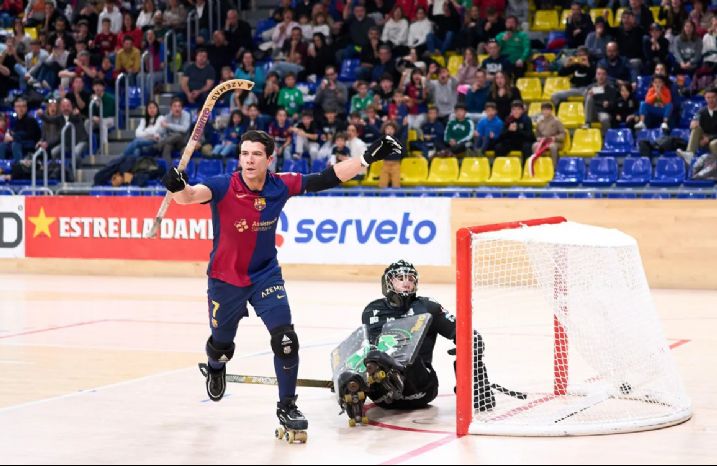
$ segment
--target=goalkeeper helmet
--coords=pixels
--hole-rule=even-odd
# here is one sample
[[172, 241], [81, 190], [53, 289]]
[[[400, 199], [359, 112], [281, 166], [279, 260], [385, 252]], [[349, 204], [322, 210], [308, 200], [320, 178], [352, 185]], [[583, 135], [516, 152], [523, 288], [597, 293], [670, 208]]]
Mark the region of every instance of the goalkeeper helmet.
[[418, 285], [418, 272], [412, 264], [404, 260], [400, 260], [389, 265], [385, 270], [382, 277], [382, 292], [391, 306], [396, 308], [405, 309], [415, 299]]

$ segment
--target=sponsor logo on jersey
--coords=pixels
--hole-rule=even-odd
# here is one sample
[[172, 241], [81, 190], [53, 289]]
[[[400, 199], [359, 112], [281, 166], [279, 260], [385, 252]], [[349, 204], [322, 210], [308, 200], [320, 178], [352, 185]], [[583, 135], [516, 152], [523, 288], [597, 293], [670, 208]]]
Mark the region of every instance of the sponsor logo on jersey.
[[265, 298], [278, 291], [285, 291], [283, 285], [275, 285], [277, 286], [272, 286], [265, 289], [261, 292], [261, 298]]
[[248, 229], [248, 225], [246, 219], [241, 219], [234, 222], [234, 225], [238, 232], [242, 233], [244, 232]]

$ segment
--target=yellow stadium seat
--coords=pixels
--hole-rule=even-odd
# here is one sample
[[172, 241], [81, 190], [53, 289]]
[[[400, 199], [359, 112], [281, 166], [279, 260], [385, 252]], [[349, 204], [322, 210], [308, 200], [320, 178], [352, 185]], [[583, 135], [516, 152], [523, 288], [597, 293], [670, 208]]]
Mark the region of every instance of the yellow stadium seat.
[[369, 167], [368, 172], [361, 184], [364, 186], [377, 186], [381, 170], [383, 166], [383, 160], [372, 163]]
[[528, 116], [531, 118], [535, 119], [541, 115], [542, 111], [541, 107], [544, 102], [540, 101], [541, 102], [534, 102], [530, 103], [528, 110]]
[[628, 9], [625, 7], [621, 7], [616, 10], [614, 21], [615, 22], [614, 27], [616, 27], [620, 25], [621, 24], [622, 14]]
[[481, 66], [483, 62], [489, 55], [487, 54], [481, 54], [477, 56], [478, 65]]
[[571, 138], [570, 131], [566, 131], [565, 134], [565, 138], [563, 142], [563, 145], [559, 152], [560, 157], [561, 156], [567, 156], [567, 153], [571, 147]]
[[554, 168], [552, 159], [547, 152], [536, 160], [534, 168], [534, 177], [529, 177], [529, 161], [526, 159], [523, 172], [523, 178], [517, 184], [521, 186], [538, 187], [542, 187], [547, 185], [554, 178]]
[[533, 25], [531, 29], [532, 31], [543, 32], [547, 32], [555, 30], [562, 29], [558, 21], [558, 14], [556, 10], [537, 10], [535, 13]]
[[563, 76], [561, 77], [550, 77], [546, 78], [543, 89], [543, 100], [549, 101], [551, 97], [555, 92], [567, 90], [571, 88], [570, 81], [568, 77]]
[[426, 181], [428, 177], [428, 161], [423, 157], [409, 157], [401, 159], [401, 184], [403, 185], [410, 186], [423, 185]]
[[591, 129], [577, 129], [574, 134], [571, 148], [568, 152], [568, 156], [585, 157], [594, 157], [602, 148], [602, 137], [599, 129], [589, 128]]
[[490, 176], [490, 167], [488, 159], [484, 157], [465, 157], [462, 162], [458, 180], [456, 184], [460, 186], [474, 186], [483, 185]]
[[459, 55], [453, 55], [448, 58], [447, 68], [451, 76], [456, 76], [460, 68], [463, 63], [463, 56]]
[[567, 8], [562, 10], [560, 18], [560, 27], [555, 29], [564, 29], [566, 25], [571, 14], [571, 9]]
[[[590, 14], [593, 24], [597, 18], [602, 16], [607, 22], [609, 26], [614, 26], [615, 21], [612, 10], [608, 8], [594, 8], [590, 10]], [[604, 15], [607, 10], [607, 17]]]
[[419, 132], [415, 129], [413, 128], [408, 130], [407, 140], [408, 142], [417, 141], [419, 140], [418, 133]]
[[521, 159], [518, 157], [499, 157], [494, 160], [491, 176], [486, 182], [487, 185], [492, 186], [511, 186], [516, 185], [521, 178], [522, 172]]
[[567, 128], [571, 129], [581, 127], [585, 122], [584, 106], [583, 102], [562, 102], [558, 110], [558, 118], [563, 124]]
[[444, 57], [440, 54], [435, 54], [430, 57], [441, 67], [445, 67], [446, 66], [446, 62]]
[[25, 33], [33, 40], [37, 39], [37, 28], [33, 27], [27, 27], [29, 28], [25, 28]]
[[536, 101], [541, 100], [542, 96], [542, 86], [539, 78], [532, 77], [534, 78], [519, 78], [517, 81], [516, 86], [520, 91], [523, 101], [532, 102]]
[[649, 7], [653, 15], [654, 21], [663, 26], [666, 26], [667, 22], [666, 19], [659, 19], [660, 10], [661, 6], [651, 6]]
[[438, 186], [455, 185], [458, 179], [459, 173], [459, 165], [456, 157], [435, 157], [431, 162], [429, 175], [425, 184], [429, 186]]

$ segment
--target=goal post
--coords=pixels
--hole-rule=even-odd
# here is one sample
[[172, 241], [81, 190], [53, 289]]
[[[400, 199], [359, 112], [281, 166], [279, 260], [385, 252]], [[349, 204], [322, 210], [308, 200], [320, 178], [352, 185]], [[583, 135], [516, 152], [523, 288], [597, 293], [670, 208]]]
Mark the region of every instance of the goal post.
[[[457, 345], [456, 366], [456, 431], [458, 435], [473, 433], [544, 436], [601, 434], [652, 429], [675, 424], [690, 419], [692, 409], [681, 383], [649, 292], [636, 241], [632, 237], [616, 230], [570, 222], [561, 217], [522, 221], [458, 229], [456, 248]], [[476, 398], [474, 331], [479, 331], [486, 346], [483, 357], [489, 380], [483, 383], [497, 383], [510, 390], [494, 390], [495, 406], [482, 405]], [[511, 390], [527, 394], [525, 400], [505, 393]]]

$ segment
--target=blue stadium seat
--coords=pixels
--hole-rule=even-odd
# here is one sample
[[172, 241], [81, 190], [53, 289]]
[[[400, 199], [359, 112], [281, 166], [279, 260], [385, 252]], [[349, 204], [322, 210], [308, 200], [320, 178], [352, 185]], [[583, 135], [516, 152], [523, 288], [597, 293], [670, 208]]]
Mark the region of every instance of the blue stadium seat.
[[228, 158], [226, 162], [226, 169], [225, 173], [229, 173], [230, 174], [237, 170], [238, 164], [238, 159], [234, 158]]
[[683, 128], [689, 128], [690, 122], [699, 109], [705, 105], [704, 101], [692, 99], [693, 100], [686, 100], [682, 102], [682, 108], [679, 122], [678, 127]]
[[317, 159], [312, 162], [311, 171], [312, 173], [316, 173], [321, 172], [326, 169], [327, 165], [327, 160], [325, 159]]
[[617, 187], [642, 187], [647, 185], [651, 178], [652, 172], [652, 165], [650, 159], [646, 157], [627, 157], [624, 161], [622, 171], [620, 177], [617, 181]]
[[130, 109], [135, 109], [141, 105], [141, 95], [142, 91], [140, 87], [136, 86], [131, 86], [128, 88], [129, 104]]
[[553, 180], [549, 185], [560, 187], [576, 186], [583, 180], [585, 173], [585, 166], [584, 159], [580, 158], [567, 157], [559, 158], [558, 166]]
[[357, 77], [357, 73], [360, 66], [360, 59], [344, 59], [341, 64], [341, 67], [339, 75], [339, 81], [346, 82], [352, 82], [356, 81]]
[[[0, 174], [4, 175], [6, 174], [10, 174], [12, 170], [12, 162], [13, 161], [9, 160], [0, 159]], [[0, 177], [0, 184], [4, 184], [6, 182], [1, 179]]]
[[617, 179], [618, 171], [616, 159], [612, 157], [594, 157], [590, 162], [587, 175], [582, 183], [584, 186], [597, 187], [607, 187], [612, 185]]
[[[190, 159], [186, 167], [185, 166], [185, 171], [190, 179], [193, 179], [195, 175], [196, 169], [196, 164], [194, 159]], [[172, 165], [173, 167], [177, 167], [179, 163], [180, 159], [181, 158], [175, 158]]]
[[283, 164], [280, 171], [283, 172], [293, 172], [294, 170], [294, 162], [292, 159], [288, 158], [283, 160]]
[[688, 128], [673, 128], [671, 131], [670, 136], [678, 138], [688, 142], [690, 134], [690, 129]]
[[195, 177], [196, 181], [200, 182], [205, 180], [213, 176], [219, 175], [223, 173], [223, 161], [219, 159], [201, 159], [198, 164], [196, 173]]
[[637, 76], [637, 84], [635, 92], [636, 97], [639, 102], [644, 100], [652, 82], [652, 75], [645, 75], [643, 76]]
[[658, 157], [654, 176], [649, 183], [654, 186], [667, 187], [676, 187], [681, 185], [685, 178], [686, 172], [684, 161], [678, 157]]
[[607, 198], [614, 199], [636, 199], [637, 197], [637, 193], [613, 192], [608, 192], [607, 194]]
[[160, 169], [162, 174], [166, 173], [168, 169], [168, 165], [166, 161], [162, 158], [157, 158], [154, 160], [156, 160]]
[[622, 156], [629, 155], [635, 146], [635, 142], [631, 130], [627, 128], [622, 129], [609, 129], [606, 134], [602, 150], [599, 153], [600, 156]]
[[[638, 131], [636, 135], [635, 144], [635, 148], [632, 153], [637, 156], [641, 155], [640, 154], [639, 149], [639, 142], [645, 140], [655, 144], [660, 137], [662, 137], [663, 133], [662, 129], [658, 128], [651, 129], [643, 129]], [[653, 155], [657, 155], [657, 152], [653, 150]]]

